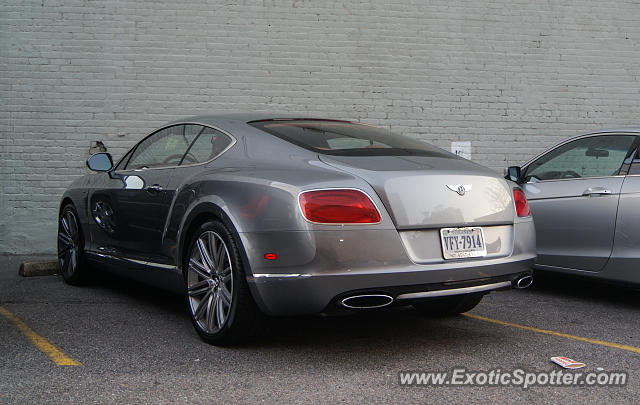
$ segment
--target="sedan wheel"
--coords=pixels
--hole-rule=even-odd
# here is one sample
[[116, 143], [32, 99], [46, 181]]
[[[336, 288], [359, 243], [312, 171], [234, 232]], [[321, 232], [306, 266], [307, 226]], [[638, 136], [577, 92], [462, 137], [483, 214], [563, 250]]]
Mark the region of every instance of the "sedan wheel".
[[259, 311], [249, 291], [236, 241], [225, 225], [218, 221], [210, 221], [200, 226], [193, 236], [185, 263], [186, 296], [193, 324], [202, 338], [209, 343], [220, 345], [228, 345], [249, 339], [255, 332], [260, 323]]
[[69, 204], [63, 209], [59, 219], [58, 240], [58, 257], [59, 267], [64, 280], [68, 283], [74, 285], [80, 284], [85, 281], [84, 254], [84, 248], [82, 234], [77, 215], [73, 206]]

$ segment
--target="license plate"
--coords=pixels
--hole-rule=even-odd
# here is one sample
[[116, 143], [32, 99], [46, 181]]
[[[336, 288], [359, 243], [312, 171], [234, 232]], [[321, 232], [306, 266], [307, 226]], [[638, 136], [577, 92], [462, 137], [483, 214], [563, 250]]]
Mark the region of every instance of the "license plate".
[[487, 254], [483, 231], [482, 227], [467, 227], [463, 228], [444, 228], [440, 230], [442, 248], [444, 259], [455, 259], [481, 257]]

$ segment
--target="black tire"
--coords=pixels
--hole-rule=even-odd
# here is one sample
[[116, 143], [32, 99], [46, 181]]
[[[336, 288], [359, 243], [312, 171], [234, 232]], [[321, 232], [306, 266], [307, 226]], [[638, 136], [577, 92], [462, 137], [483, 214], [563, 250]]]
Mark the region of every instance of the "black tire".
[[[191, 236], [185, 252], [184, 265], [185, 295], [188, 309], [194, 327], [202, 339], [211, 344], [222, 346], [232, 345], [252, 339], [260, 329], [262, 322], [262, 315], [249, 290], [242, 261], [239, 252], [239, 243], [227, 227], [221, 221], [213, 220], [202, 224]], [[227, 265], [225, 259], [220, 259], [220, 246], [223, 246], [228, 258], [228, 265], [230, 277], [226, 271]], [[209, 249], [209, 261], [204, 258], [202, 248]], [[231, 305], [226, 305], [228, 299]]]
[[84, 240], [82, 230], [77, 212], [72, 204], [67, 204], [62, 209], [59, 217], [58, 226], [58, 239], [57, 243], [58, 253], [58, 261], [60, 272], [65, 282], [71, 285], [81, 285], [86, 283], [88, 279], [88, 272], [84, 252]]
[[469, 311], [479, 304], [484, 294], [467, 294], [465, 295], [451, 296], [447, 297], [435, 298], [431, 300], [412, 304], [417, 312], [424, 316], [435, 317], [454, 316]]

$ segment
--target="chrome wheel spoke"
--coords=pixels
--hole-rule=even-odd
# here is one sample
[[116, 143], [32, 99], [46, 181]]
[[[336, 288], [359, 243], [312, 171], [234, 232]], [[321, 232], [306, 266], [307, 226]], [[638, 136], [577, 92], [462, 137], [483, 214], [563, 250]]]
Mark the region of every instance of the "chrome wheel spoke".
[[225, 305], [227, 307], [229, 307], [231, 303], [231, 294], [230, 292], [224, 284], [221, 284], [219, 290], [219, 294], [222, 301]]
[[66, 235], [71, 235], [71, 232], [69, 226], [67, 222], [67, 215], [65, 214], [61, 219], [60, 221], [63, 229]]
[[216, 251], [216, 266], [215, 266], [218, 273], [219, 273], [223, 272], [221, 270], [225, 268], [225, 264], [228, 259], [226, 252], [225, 246], [222, 242], [218, 244], [220, 245]]
[[208, 280], [203, 280], [193, 285], [188, 288], [188, 295], [194, 297], [205, 293], [212, 288], [210, 286]]
[[58, 240], [68, 246], [69, 245], [71, 245], [73, 241], [72, 240], [68, 234], [61, 232], [58, 235]]
[[64, 262], [64, 268], [60, 269], [67, 274], [70, 274], [73, 269], [73, 268], [69, 267], [71, 266], [71, 258], [72, 254], [70, 249], [64, 254], [63, 258]]
[[212, 294], [208, 301], [207, 308], [206, 323], [208, 331], [214, 331], [214, 322], [216, 317], [216, 313], [215, 309], [217, 305], [218, 299], [218, 295]]
[[77, 223], [73, 215], [70, 211], [67, 214], [67, 219], [69, 224], [70, 234], [69, 234], [73, 240], [76, 240], [78, 233], [78, 228]]
[[212, 261], [208, 251], [207, 252], [207, 248], [201, 238], [199, 238], [196, 243], [201, 260], [206, 269], [207, 269], [210, 273], [213, 268]]
[[76, 269], [77, 263], [77, 257], [76, 250], [72, 248], [71, 250], [70, 248], [70, 266], [71, 266], [70, 270], [72, 271]]
[[211, 252], [211, 265], [212, 273], [216, 271], [217, 271], [218, 252], [216, 248], [216, 238], [212, 233], [208, 233], [207, 236], [207, 247], [209, 252]]
[[195, 272], [196, 273], [201, 277], [207, 279], [211, 278], [211, 276], [208, 272], [206, 268], [200, 263], [199, 263], [193, 259], [190, 259], [189, 265], [189, 269]]
[[210, 299], [212, 295], [212, 291], [210, 289], [203, 297], [198, 304], [197, 308], [194, 313], [194, 317], [195, 319], [199, 319], [205, 310], [207, 309], [209, 300]]
[[220, 295], [217, 296], [216, 305], [216, 312], [217, 324], [218, 328], [222, 327], [226, 319], [225, 316], [226, 316], [221, 297]]

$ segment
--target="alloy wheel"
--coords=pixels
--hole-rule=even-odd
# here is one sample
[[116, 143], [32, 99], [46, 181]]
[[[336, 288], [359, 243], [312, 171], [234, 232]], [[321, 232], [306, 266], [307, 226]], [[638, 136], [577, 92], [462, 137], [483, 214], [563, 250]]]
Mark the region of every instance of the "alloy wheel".
[[58, 234], [58, 253], [59, 267], [65, 277], [72, 277], [78, 268], [79, 258], [81, 246], [80, 243], [80, 233], [77, 220], [75, 214], [71, 209], [67, 208], [63, 212], [60, 218]]
[[207, 333], [214, 333], [220, 330], [228, 319], [233, 299], [233, 269], [226, 244], [217, 232], [209, 231], [204, 231], [196, 240], [192, 247], [187, 270], [187, 290], [189, 304], [192, 316], [200, 328]]

